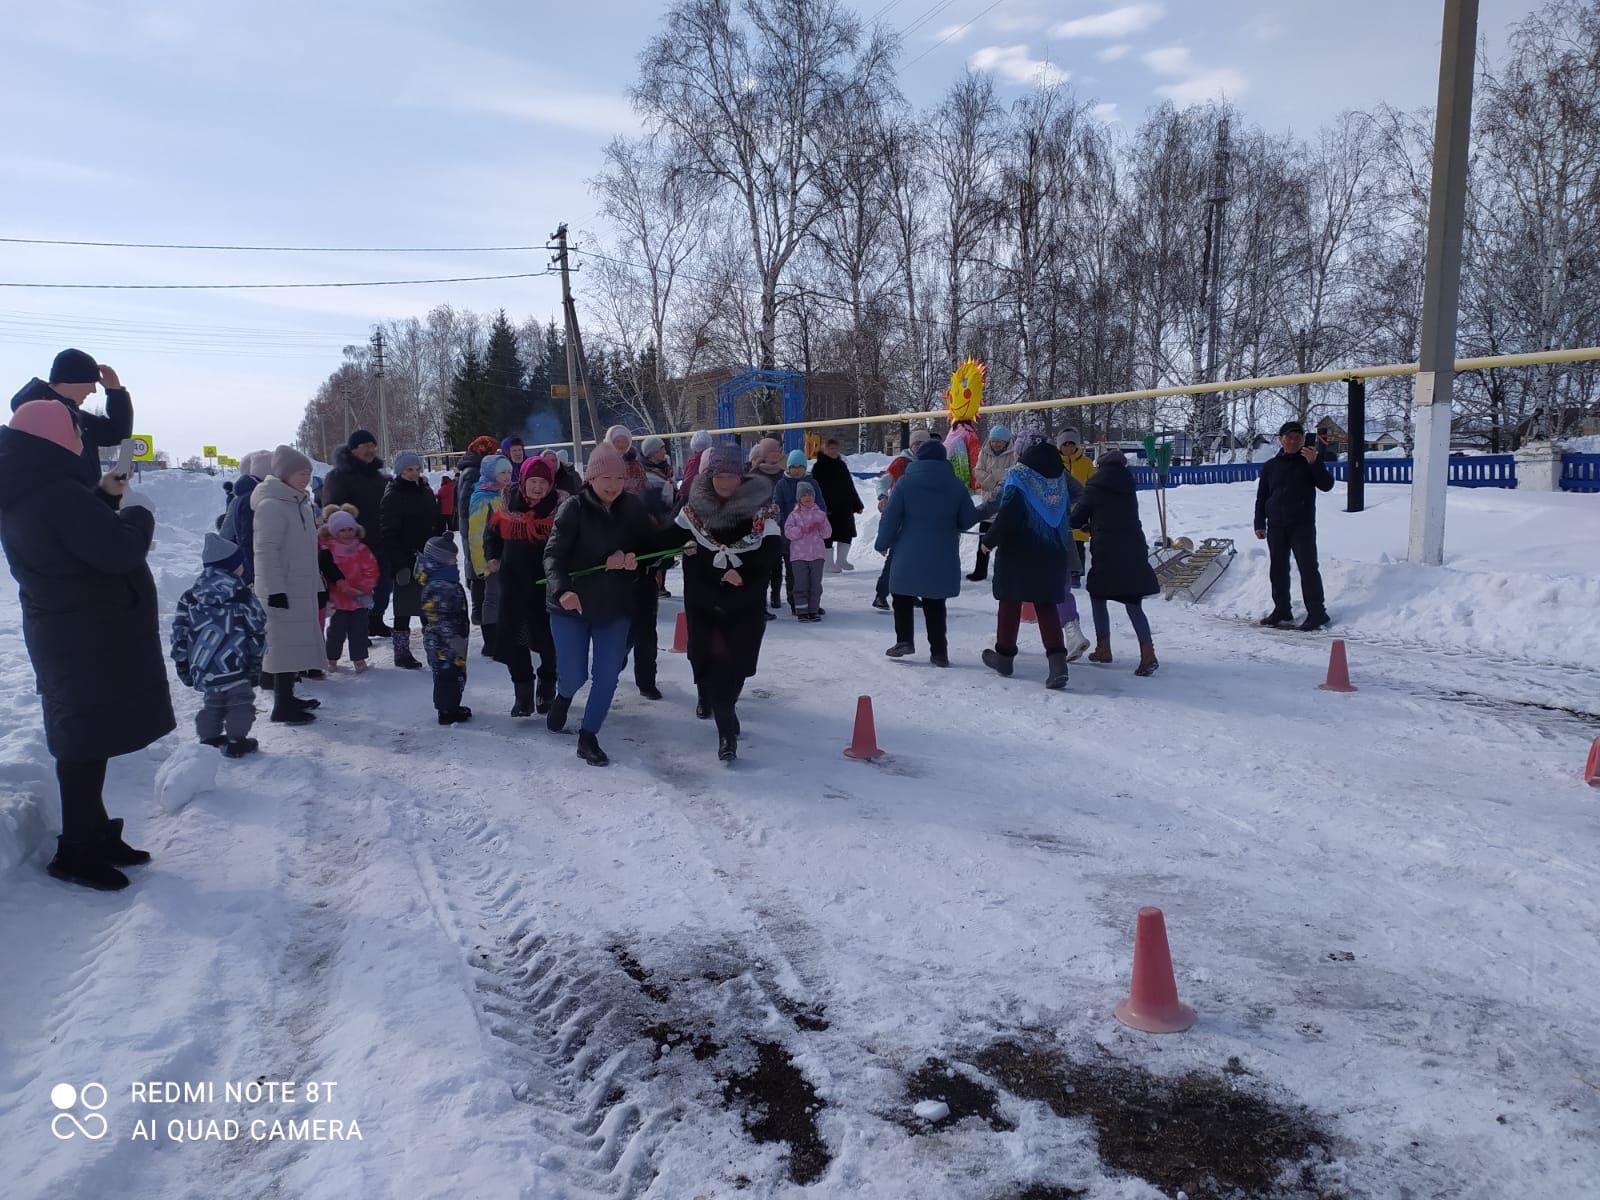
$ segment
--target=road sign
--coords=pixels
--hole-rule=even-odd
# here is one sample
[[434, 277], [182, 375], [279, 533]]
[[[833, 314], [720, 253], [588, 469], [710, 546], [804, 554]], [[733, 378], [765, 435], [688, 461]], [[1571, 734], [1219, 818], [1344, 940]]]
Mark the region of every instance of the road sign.
[[133, 462], [147, 463], [155, 461], [155, 449], [152, 436], [135, 434], [131, 439], [133, 453], [132, 458]]
[[203, 456], [210, 458], [217, 458], [217, 447], [213, 445], [207, 445], [203, 447]]
[[[551, 399], [571, 399], [572, 388], [567, 384], [551, 384]], [[577, 388], [577, 398], [586, 400], [586, 391], [581, 383]]]

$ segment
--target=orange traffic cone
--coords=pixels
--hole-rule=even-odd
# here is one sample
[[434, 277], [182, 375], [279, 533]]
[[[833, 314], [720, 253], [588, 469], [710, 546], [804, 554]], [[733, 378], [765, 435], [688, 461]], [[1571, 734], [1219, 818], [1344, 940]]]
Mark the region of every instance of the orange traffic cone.
[[687, 652], [687, 627], [686, 612], [680, 611], [677, 615], [674, 637], [670, 652], [681, 654]]
[[1037, 624], [1037, 615], [1034, 605], [1028, 602], [1024, 602], [1021, 609], [1021, 621], [1025, 623]]
[[1115, 1005], [1114, 1014], [1118, 1020], [1134, 1029], [1151, 1033], [1181, 1032], [1191, 1027], [1197, 1018], [1194, 1009], [1179, 1003], [1162, 910], [1149, 906], [1138, 909], [1132, 981], [1130, 995]]
[[1339, 692], [1353, 692], [1358, 689], [1350, 682], [1344, 639], [1334, 639], [1331, 646], [1329, 667], [1326, 681], [1318, 686], [1320, 690]]
[[1587, 758], [1584, 774], [1585, 782], [1592, 787], [1600, 788], [1600, 737], [1597, 737], [1592, 745]]
[[843, 751], [845, 756], [855, 759], [872, 761], [884, 756], [884, 752], [876, 745], [875, 724], [871, 698], [863, 694], [858, 700], [852, 744]]

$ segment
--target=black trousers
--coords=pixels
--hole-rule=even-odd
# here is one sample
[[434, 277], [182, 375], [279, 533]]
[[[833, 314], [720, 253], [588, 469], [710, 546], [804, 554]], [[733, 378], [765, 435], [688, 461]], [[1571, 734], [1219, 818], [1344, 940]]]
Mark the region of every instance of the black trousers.
[[62, 824], [61, 844], [82, 850], [92, 850], [102, 846], [108, 832], [109, 820], [103, 801], [103, 789], [107, 771], [108, 759], [77, 761], [56, 760], [56, 771], [60, 793]]
[[633, 658], [633, 670], [636, 687], [654, 686], [657, 678], [658, 642], [657, 628], [659, 597], [655, 574], [650, 570], [639, 574], [635, 583], [634, 607], [629, 631], [629, 648]]
[[[947, 653], [947, 623], [946, 600], [923, 598], [920, 603], [923, 611], [930, 653]], [[896, 594], [892, 597], [893, 615], [897, 642], [910, 645], [915, 645], [915, 612], [918, 601], [916, 597]]]
[[1319, 567], [1314, 523], [1305, 522], [1286, 527], [1273, 526], [1269, 521], [1266, 538], [1269, 554], [1269, 575], [1274, 609], [1283, 613], [1291, 611], [1289, 564], [1291, 552], [1300, 575], [1302, 595], [1307, 615], [1325, 615], [1325, 598]]

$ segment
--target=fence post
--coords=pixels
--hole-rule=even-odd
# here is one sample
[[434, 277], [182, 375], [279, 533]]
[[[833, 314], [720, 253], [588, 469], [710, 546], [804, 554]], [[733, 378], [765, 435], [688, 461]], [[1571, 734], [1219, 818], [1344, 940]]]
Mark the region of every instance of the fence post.
[[1347, 492], [1347, 512], [1356, 513], [1364, 511], [1364, 468], [1365, 446], [1366, 388], [1364, 378], [1354, 377], [1347, 381], [1347, 415], [1346, 428], [1348, 440], [1346, 488]]

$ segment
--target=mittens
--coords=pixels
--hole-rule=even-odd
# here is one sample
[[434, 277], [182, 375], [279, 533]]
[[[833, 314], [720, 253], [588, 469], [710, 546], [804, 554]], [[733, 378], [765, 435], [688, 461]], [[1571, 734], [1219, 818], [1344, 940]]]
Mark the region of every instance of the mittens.
[[267, 602], [268, 608], [285, 609], [289, 609], [289, 600], [287, 594], [282, 592], [269, 595]]
[[146, 495], [130, 488], [125, 490], [121, 498], [120, 510], [124, 511], [135, 508], [142, 508], [153, 513], [153, 505]]
[[406, 567], [402, 567], [395, 572], [394, 577], [394, 584], [398, 587], [406, 587], [410, 585], [412, 581], [412, 572], [410, 568]]
[[319, 590], [317, 598], [317, 605], [319, 609], [326, 608], [328, 601], [328, 592]]

